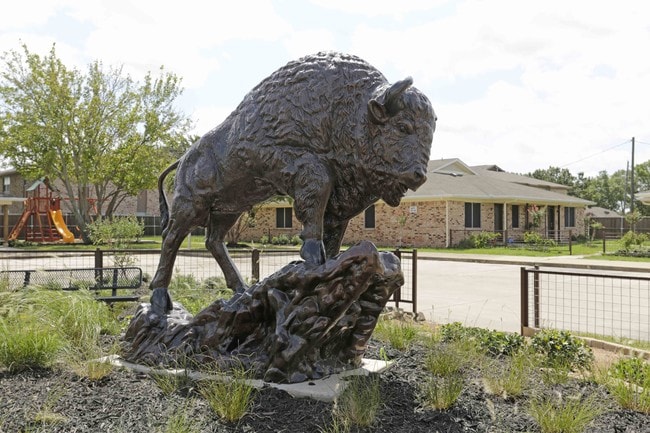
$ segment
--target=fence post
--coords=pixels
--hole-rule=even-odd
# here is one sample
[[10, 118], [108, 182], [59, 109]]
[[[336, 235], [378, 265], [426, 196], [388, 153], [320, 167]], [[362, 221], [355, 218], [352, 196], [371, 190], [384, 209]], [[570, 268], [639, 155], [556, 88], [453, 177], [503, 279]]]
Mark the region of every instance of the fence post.
[[533, 277], [534, 291], [533, 297], [534, 309], [534, 327], [539, 329], [540, 306], [539, 301], [540, 283], [539, 270], [539, 266], [535, 264], [533, 273], [534, 279]]
[[528, 276], [528, 272], [525, 267], [520, 267], [520, 306], [521, 328], [520, 334], [524, 337], [524, 330], [529, 326], [528, 303], [529, 297]]
[[569, 230], [569, 255], [572, 255], [572, 230]]
[[[393, 295], [395, 303], [396, 309], [399, 308], [399, 302], [401, 299], [401, 286], [396, 289]], [[400, 261], [401, 263], [401, 252], [398, 247], [393, 253], [395, 254]]]
[[98, 247], [95, 251], [94, 259], [95, 275], [96, 287], [99, 283], [99, 287], [103, 286], [103, 277], [102, 273], [103, 263], [103, 251]]
[[603, 240], [602, 253], [605, 254], [606, 254], [606, 242], [605, 229], [601, 230], [602, 234], [602, 242]]
[[418, 258], [417, 249], [413, 249], [412, 254], [412, 290], [413, 312], [415, 314], [417, 314], [417, 264]]
[[260, 278], [260, 250], [256, 249], [252, 249], [251, 259], [252, 279], [256, 282], [258, 282]]

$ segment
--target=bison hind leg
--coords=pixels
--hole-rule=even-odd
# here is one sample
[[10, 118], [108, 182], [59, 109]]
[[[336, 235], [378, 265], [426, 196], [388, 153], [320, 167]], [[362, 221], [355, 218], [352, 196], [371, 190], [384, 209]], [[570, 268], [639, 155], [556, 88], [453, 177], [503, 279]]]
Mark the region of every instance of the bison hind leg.
[[211, 253], [218, 263], [223, 273], [228, 287], [236, 292], [243, 292], [247, 287], [240, 273], [232, 260], [224, 243], [225, 236], [237, 221], [241, 214], [235, 213], [216, 213], [214, 212], [210, 214], [207, 234], [206, 239], [206, 247]]

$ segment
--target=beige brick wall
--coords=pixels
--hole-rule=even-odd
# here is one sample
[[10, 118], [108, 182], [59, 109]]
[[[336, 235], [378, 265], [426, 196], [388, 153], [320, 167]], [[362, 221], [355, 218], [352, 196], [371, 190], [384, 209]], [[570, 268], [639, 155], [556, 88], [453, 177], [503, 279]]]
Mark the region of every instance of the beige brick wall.
[[[465, 229], [465, 203], [454, 201], [447, 204], [442, 201], [420, 201], [418, 202], [403, 202], [398, 208], [393, 208], [381, 202], [375, 205], [375, 228], [365, 228], [364, 212], [350, 220], [344, 239], [344, 244], [350, 245], [363, 240], [370, 240], [379, 246], [422, 247], [445, 247], [447, 240], [446, 233], [447, 227], [445, 222], [448, 211], [451, 247], [473, 233], [484, 231], [494, 231], [494, 203], [481, 203], [481, 228]], [[294, 216], [292, 229], [276, 228], [276, 212], [274, 207], [266, 207], [259, 210], [256, 217], [255, 227], [248, 229], [243, 236], [243, 240], [258, 240], [264, 235], [272, 237], [284, 234], [290, 237], [300, 233], [301, 225]], [[521, 240], [526, 229], [526, 205], [519, 205], [519, 228], [512, 228], [512, 205], [506, 205], [507, 221], [506, 237]], [[562, 238], [567, 238], [570, 232], [575, 236], [584, 234], [584, 208], [576, 208], [575, 215], [576, 227], [564, 228], [564, 208], [560, 207], [560, 229]], [[548, 228], [544, 225], [536, 231], [545, 234]]]

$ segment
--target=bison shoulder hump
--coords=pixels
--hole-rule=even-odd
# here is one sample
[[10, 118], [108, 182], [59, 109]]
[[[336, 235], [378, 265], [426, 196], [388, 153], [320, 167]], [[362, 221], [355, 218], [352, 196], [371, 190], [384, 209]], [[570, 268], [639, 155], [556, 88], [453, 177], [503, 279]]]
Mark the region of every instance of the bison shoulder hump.
[[[333, 122], [340, 127], [343, 120], [332, 116], [348, 117], [351, 124], [358, 123], [358, 117], [365, 107], [374, 90], [387, 82], [384, 76], [377, 69], [358, 57], [351, 55], [332, 52], [321, 52], [291, 62], [277, 70], [255, 87], [245, 98], [236, 111], [240, 121], [238, 126], [247, 129], [247, 135], [263, 136], [271, 139], [269, 145], [284, 137], [294, 142], [292, 135], [307, 136], [322, 134], [331, 129]], [[257, 141], [261, 146], [265, 143]]]

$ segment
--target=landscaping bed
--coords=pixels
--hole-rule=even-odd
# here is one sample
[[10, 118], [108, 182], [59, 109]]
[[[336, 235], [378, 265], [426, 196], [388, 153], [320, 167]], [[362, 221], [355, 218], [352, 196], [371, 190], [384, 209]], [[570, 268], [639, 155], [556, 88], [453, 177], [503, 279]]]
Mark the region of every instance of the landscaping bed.
[[[566, 332], [546, 330], [527, 340], [516, 334], [465, 327], [459, 323], [438, 326], [386, 319], [379, 320], [365, 357], [395, 361], [385, 373], [354, 379], [335, 403], [293, 398], [285, 392], [269, 388], [256, 391], [243, 386], [240, 380], [231, 381], [232, 388], [212, 381], [195, 382], [183, 375], [174, 378], [137, 373], [95, 361], [102, 356], [119, 352], [120, 334], [125, 328], [134, 308], [122, 305], [110, 308], [85, 291], [68, 292], [34, 287], [17, 291], [0, 291], [0, 433], [55, 432], [146, 432], [175, 433], [216, 432], [311, 432], [334, 433], [359, 432], [442, 432], [641, 433], [650, 433], [650, 364], [640, 359], [598, 355], [596, 359], [583, 342]], [[203, 299], [191, 279], [176, 280], [174, 296], [197, 312], [215, 295], [215, 288], [207, 290]]]
[[[368, 428], [339, 422], [335, 405], [308, 399], [296, 399], [281, 391], [268, 388], [253, 393], [251, 406], [239, 421], [225, 422], [197, 391], [198, 384], [185, 383], [171, 390], [163, 387], [154, 377], [116, 368], [100, 379], [91, 380], [59, 368], [30, 370], [18, 373], [0, 372], [0, 432], [184, 432], [310, 432], [378, 431], [387, 432], [537, 432], [542, 431], [530, 412], [532, 402], [544, 400], [562, 402], [580, 401], [594, 406], [598, 413], [585, 431], [593, 433], [610, 432], [644, 433], [649, 431], [650, 415], [623, 408], [614, 400], [607, 387], [596, 380], [558, 377], [557, 383], [549, 383], [541, 369], [533, 368], [525, 382], [525, 390], [517, 396], [489, 392], [484, 379], [487, 364], [477, 358], [468, 363], [456, 360], [443, 361], [441, 365], [453, 366], [459, 361], [462, 390], [456, 401], [447, 409], [435, 409], [423, 401], [422, 386], [433, 377], [430, 369], [432, 349], [443, 353], [449, 345], [435, 346], [425, 342], [409, 342], [408, 346], [399, 351], [385, 341], [373, 339], [367, 355], [377, 357], [387, 357], [396, 361], [391, 369], [375, 378], [362, 379], [378, 385], [378, 402], [376, 415]], [[489, 369], [495, 371], [505, 368], [507, 357], [489, 357]], [[360, 397], [364, 405], [373, 405], [373, 398]]]

